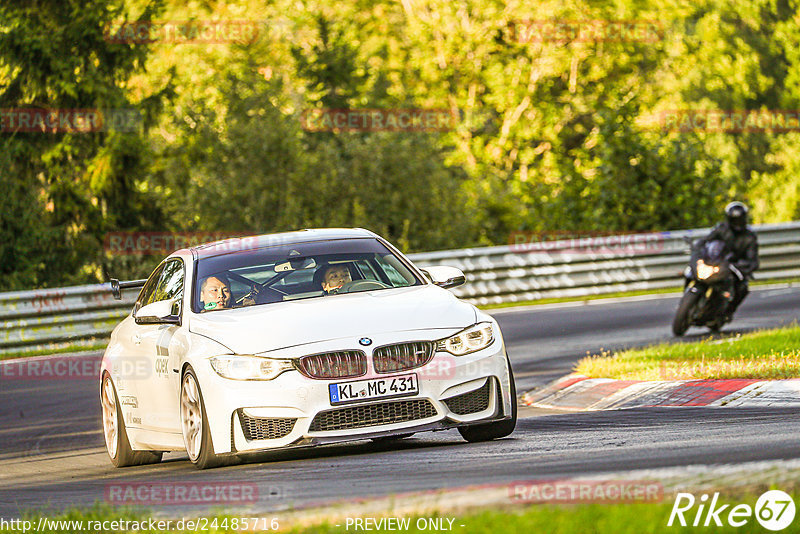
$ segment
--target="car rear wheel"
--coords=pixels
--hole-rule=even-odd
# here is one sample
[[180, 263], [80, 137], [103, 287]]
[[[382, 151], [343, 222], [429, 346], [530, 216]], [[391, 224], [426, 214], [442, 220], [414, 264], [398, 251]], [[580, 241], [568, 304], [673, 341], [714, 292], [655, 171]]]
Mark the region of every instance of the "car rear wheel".
[[477, 442], [488, 441], [501, 438], [510, 435], [515, 428], [517, 420], [517, 402], [515, 382], [512, 370], [509, 362], [509, 380], [510, 384], [512, 405], [511, 418], [500, 421], [490, 423], [466, 426], [458, 429], [462, 437], [469, 442]]
[[130, 445], [121, 410], [114, 385], [109, 374], [106, 373], [103, 378], [102, 387], [102, 402], [103, 432], [108, 455], [114, 467], [123, 467], [159, 463], [162, 458], [162, 452], [140, 451], [133, 451]]
[[212, 439], [202, 395], [197, 379], [192, 369], [188, 368], [182, 380], [180, 403], [181, 427], [185, 445], [190, 461], [199, 469], [205, 469], [220, 466], [223, 462], [221, 457], [215, 454]]

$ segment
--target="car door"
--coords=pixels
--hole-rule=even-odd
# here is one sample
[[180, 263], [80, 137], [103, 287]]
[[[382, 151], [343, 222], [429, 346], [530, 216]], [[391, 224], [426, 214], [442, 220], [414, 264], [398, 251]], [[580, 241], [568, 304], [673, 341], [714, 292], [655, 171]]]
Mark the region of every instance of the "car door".
[[[142, 374], [137, 385], [142, 427], [149, 430], [174, 433], [180, 432], [180, 424], [178, 406], [178, 392], [176, 386], [180, 382], [171, 375], [178, 375], [172, 370], [178, 367], [179, 357], [176, 350], [169, 350], [173, 339], [180, 326], [173, 324], [136, 324], [134, 339], [137, 355], [144, 363], [149, 372]], [[143, 290], [141, 302], [137, 302], [137, 309], [154, 302], [171, 301], [175, 303], [174, 314], [181, 317], [183, 311], [181, 307], [185, 275], [183, 260], [177, 258], [165, 262], [152, 292], [147, 294]]]
[[152, 371], [142, 346], [143, 327], [135, 322], [134, 316], [142, 305], [150, 302], [160, 279], [164, 265], [160, 264], [152, 273], [140, 291], [130, 316], [123, 320], [117, 331], [119, 346], [112, 361], [113, 375], [115, 379], [115, 385], [124, 416], [126, 425], [130, 428], [142, 428], [142, 413], [139, 399], [142, 395], [140, 391], [142, 383]]

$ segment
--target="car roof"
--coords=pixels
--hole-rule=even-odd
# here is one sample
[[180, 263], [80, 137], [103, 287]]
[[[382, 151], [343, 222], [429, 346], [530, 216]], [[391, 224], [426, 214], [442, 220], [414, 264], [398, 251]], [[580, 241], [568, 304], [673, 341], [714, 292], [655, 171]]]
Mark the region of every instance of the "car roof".
[[197, 258], [206, 258], [276, 246], [313, 242], [344, 239], [371, 238], [379, 237], [369, 230], [358, 228], [322, 228], [320, 229], [305, 229], [297, 231], [233, 238], [207, 243], [183, 250], [191, 251], [192, 255]]

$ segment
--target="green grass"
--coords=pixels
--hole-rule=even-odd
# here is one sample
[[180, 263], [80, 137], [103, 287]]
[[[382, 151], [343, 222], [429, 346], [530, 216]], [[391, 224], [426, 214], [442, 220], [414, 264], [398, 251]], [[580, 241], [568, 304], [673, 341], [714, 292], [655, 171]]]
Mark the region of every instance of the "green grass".
[[[417, 527], [417, 519], [442, 519], [445, 526], [452, 524], [451, 532], [469, 534], [519, 533], [578, 534], [619, 534], [668, 533], [695, 530], [690, 526], [683, 528], [677, 525], [667, 526], [674, 499], [667, 495], [661, 503], [574, 504], [568, 505], [508, 505], [505, 509], [480, 510], [457, 514], [443, 513], [438, 515], [410, 517], [410, 529], [399, 532], [437, 532]], [[59, 514], [48, 514], [44, 512], [27, 513], [24, 518], [32, 522], [34, 530], [40, 517], [44, 516], [51, 520], [95, 521], [114, 520], [145, 521], [151, 517], [148, 513], [103, 505], [98, 505], [89, 509], [75, 509]], [[352, 524], [348, 530], [344, 520], [336, 521], [339, 525], [329, 523], [292, 527], [282, 520], [283, 512], [259, 515], [269, 518], [275, 516], [281, 531], [299, 534], [339, 534], [356, 531]], [[742, 533], [765, 532], [754, 517], [749, 517], [746, 525], [736, 528], [725, 525], [726, 512], [720, 515], [724, 527], [705, 527], [716, 533]], [[213, 513], [206, 524], [209, 528], [201, 531], [212, 533], [237, 532], [230, 529], [219, 528], [225, 518], [230, 522], [234, 517], [253, 515], [245, 513], [227, 516], [217, 514], [217, 528], [213, 528]], [[759, 497], [755, 495], [722, 498], [720, 503], [755, 505]], [[75, 526], [58, 530], [51, 527], [50, 532], [65, 534], [79, 534], [87, 531]], [[187, 532], [187, 530], [177, 530], [173, 527], [165, 531], [142, 529], [137, 532]], [[697, 509], [696, 505], [685, 517], [690, 525]], [[22, 532], [21, 530], [0, 526], [0, 533]], [[797, 503], [799, 495], [793, 491], [793, 498]], [[122, 532], [105, 528], [104, 532]], [[380, 533], [387, 530], [372, 530]]]
[[800, 326], [795, 324], [789, 327], [759, 331], [732, 337], [715, 339], [711, 338], [695, 343], [660, 344], [640, 349], [626, 350], [613, 355], [607, 352], [590, 356], [579, 361], [575, 371], [593, 378], [610, 378], [636, 380], [728, 379], [737, 378], [770, 379], [800, 378]]
[[[481, 309], [487, 310], [523, 306], [550, 304], [557, 303], [576, 302], [638, 296], [674, 293], [679, 294], [680, 292], [679, 281], [676, 281], [676, 287], [672, 288], [663, 288], [647, 290], [629, 291], [616, 292], [601, 294], [583, 296], [551, 298], [492, 304], [483, 305], [477, 306]], [[800, 282], [800, 278], [754, 281], [750, 283], [750, 287], [758, 286], [788, 283], [792, 284]]]

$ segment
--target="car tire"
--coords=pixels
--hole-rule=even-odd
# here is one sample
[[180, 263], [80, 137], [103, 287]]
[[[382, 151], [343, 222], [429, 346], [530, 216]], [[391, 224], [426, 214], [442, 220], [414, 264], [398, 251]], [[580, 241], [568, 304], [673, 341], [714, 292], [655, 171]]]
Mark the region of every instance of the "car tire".
[[113, 465], [119, 468], [131, 466], [152, 464], [161, 462], [163, 452], [145, 451], [132, 451], [115, 387], [109, 373], [104, 373], [101, 389], [101, 396], [103, 432], [107, 452]]
[[515, 382], [512, 370], [509, 361], [509, 379], [511, 391], [512, 405], [512, 409], [511, 418], [500, 421], [490, 423], [466, 426], [458, 428], [459, 432], [464, 439], [469, 442], [477, 442], [488, 441], [505, 437], [511, 434], [516, 427], [517, 417], [517, 402]]
[[215, 455], [210, 429], [202, 395], [197, 378], [192, 368], [188, 367], [181, 380], [180, 409], [181, 427], [185, 446], [191, 462], [199, 469], [206, 469], [221, 466], [224, 462], [223, 456]]

